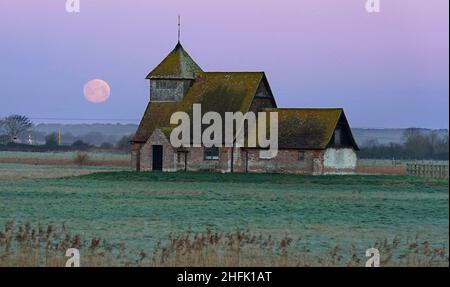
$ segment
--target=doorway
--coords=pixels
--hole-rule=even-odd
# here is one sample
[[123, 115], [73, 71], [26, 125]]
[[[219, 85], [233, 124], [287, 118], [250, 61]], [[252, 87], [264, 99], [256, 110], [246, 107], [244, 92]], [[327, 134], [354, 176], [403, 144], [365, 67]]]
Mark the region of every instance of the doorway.
[[162, 171], [163, 163], [163, 146], [161, 145], [153, 145], [152, 148], [153, 152], [152, 153], [152, 170], [157, 171]]

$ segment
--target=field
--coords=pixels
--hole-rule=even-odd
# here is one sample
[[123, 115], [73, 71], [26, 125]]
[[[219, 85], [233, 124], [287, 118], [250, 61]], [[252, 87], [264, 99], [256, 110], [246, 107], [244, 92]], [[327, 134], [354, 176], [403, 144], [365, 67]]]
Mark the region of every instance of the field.
[[113, 166], [125, 168], [130, 166], [130, 155], [127, 153], [94, 152], [22, 152], [0, 151], [0, 163], [14, 163], [23, 164], [46, 165], [61, 165], [70, 166], [76, 164], [76, 157], [80, 154], [87, 155], [87, 160], [82, 165], [95, 166]]
[[317, 177], [271, 174], [150, 173], [137, 173], [119, 170], [110, 166], [61, 166], [0, 163], [0, 227], [13, 220], [18, 225], [28, 222], [34, 226], [41, 225], [64, 226], [84, 238], [101, 238], [113, 243], [124, 243], [128, 249], [150, 251], [174, 234], [215, 232], [228, 233], [247, 230], [253, 234], [280, 240], [287, 238], [294, 239], [291, 248], [295, 250], [307, 250], [319, 254], [327, 252], [338, 246], [344, 250], [354, 248], [356, 253], [364, 258], [364, 251], [379, 240], [400, 241], [398, 252], [407, 251], [411, 242], [425, 242], [433, 248], [445, 248], [448, 255], [449, 235], [449, 203], [448, 180], [429, 179], [398, 176], [355, 175], [349, 176], [325, 176]]

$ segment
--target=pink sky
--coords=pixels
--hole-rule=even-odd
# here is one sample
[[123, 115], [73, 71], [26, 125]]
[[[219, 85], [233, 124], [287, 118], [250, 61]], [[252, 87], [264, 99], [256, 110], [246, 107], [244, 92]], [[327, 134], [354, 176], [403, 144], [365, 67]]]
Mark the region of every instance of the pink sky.
[[[243, 0], [213, 1], [209, 0], [173, 1], [128, 0], [124, 1], [81, 0], [81, 14], [67, 14], [64, 8], [65, 0], [0, 0], [0, 53], [2, 60], [0, 67], [0, 116], [20, 112], [32, 117], [120, 119], [140, 119], [148, 99], [148, 84], [143, 78], [176, 44], [176, 23], [178, 13], [182, 18], [182, 44], [205, 71], [265, 71], [280, 107], [343, 107], [354, 127], [416, 127], [448, 128], [448, 77], [449, 61], [448, 0], [381, 0], [381, 14], [368, 14], [364, 8], [365, 0]], [[100, 106], [85, 101], [82, 93], [84, 83], [95, 78], [104, 79], [110, 83], [112, 91], [110, 99]]]

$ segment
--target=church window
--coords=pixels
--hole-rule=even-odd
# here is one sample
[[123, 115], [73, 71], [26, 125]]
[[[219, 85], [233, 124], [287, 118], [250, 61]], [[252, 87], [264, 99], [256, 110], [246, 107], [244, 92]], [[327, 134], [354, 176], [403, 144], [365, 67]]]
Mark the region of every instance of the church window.
[[215, 147], [205, 147], [204, 150], [204, 159], [207, 160], [218, 160], [219, 158], [219, 148], [214, 146]]

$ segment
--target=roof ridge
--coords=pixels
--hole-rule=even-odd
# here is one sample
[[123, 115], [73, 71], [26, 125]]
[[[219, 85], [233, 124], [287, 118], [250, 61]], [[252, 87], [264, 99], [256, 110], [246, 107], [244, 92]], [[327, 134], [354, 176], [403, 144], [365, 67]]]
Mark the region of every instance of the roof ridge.
[[276, 108], [267, 108], [264, 110], [343, 110], [343, 108], [342, 107], [330, 108], [302, 108], [284, 107], [278, 107]]
[[264, 73], [264, 71], [206, 71], [203, 73]]

